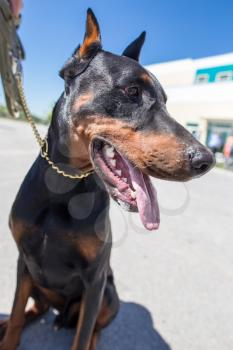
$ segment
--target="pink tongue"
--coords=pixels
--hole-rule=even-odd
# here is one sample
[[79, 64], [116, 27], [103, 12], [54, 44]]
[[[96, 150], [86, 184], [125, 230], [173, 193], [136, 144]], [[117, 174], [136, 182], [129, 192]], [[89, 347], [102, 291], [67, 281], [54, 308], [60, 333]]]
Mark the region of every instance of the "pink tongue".
[[137, 168], [133, 167], [133, 165], [128, 162], [128, 165], [133, 186], [136, 191], [136, 199], [140, 217], [142, 222], [146, 229], [151, 230], [155, 230], [159, 228], [160, 218], [160, 213], [157, 198], [157, 194], [155, 189], [150, 181], [149, 176], [145, 175]]

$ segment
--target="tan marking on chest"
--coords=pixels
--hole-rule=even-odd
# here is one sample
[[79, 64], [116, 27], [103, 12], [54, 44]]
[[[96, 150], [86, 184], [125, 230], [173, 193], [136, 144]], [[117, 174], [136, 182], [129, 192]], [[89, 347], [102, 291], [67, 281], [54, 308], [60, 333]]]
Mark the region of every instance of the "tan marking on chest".
[[90, 262], [93, 262], [97, 257], [100, 253], [104, 243], [98, 236], [94, 235], [86, 236], [85, 234], [85, 236], [74, 239], [73, 242], [81, 255]]

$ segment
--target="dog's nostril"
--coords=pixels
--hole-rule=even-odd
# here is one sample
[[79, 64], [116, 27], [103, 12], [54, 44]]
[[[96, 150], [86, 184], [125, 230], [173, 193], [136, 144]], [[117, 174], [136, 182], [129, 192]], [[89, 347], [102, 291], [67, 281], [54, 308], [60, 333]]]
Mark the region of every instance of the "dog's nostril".
[[195, 171], [199, 173], [203, 173], [207, 171], [214, 163], [214, 159], [212, 153], [207, 150], [203, 151], [197, 151], [195, 152], [193, 151], [189, 153], [189, 158], [191, 165], [191, 166]]
[[199, 169], [204, 172], [205, 171], [208, 169], [209, 165], [210, 164], [204, 163], [206, 164], [202, 164]]

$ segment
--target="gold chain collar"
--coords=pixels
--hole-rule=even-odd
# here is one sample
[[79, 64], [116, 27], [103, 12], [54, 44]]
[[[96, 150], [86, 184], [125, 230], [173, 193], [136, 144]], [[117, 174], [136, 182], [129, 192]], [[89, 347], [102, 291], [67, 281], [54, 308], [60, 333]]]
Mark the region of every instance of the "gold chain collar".
[[59, 168], [50, 158], [48, 152], [48, 145], [47, 138], [43, 139], [42, 138], [32, 117], [27, 104], [25, 96], [21, 77], [17, 76], [17, 83], [19, 95], [20, 102], [24, 113], [26, 117], [26, 118], [31, 126], [33, 132], [37, 142], [39, 144], [41, 151], [41, 157], [44, 158], [51, 167], [54, 170], [60, 175], [67, 178], [76, 180], [77, 179], [82, 179], [87, 177], [94, 172], [92, 170], [82, 174], [72, 175], [67, 173]]

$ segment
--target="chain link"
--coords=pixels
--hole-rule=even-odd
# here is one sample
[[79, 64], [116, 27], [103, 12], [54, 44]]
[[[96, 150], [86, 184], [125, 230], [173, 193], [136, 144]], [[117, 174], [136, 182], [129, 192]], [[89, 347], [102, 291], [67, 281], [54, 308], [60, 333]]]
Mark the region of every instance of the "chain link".
[[47, 162], [52, 168], [55, 171], [60, 175], [67, 178], [72, 179], [82, 179], [87, 177], [94, 172], [93, 171], [93, 170], [87, 172], [79, 175], [78, 174], [74, 175], [69, 174], [59, 168], [50, 158], [48, 152], [48, 145], [47, 138], [42, 139], [34, 121], [29, 110], [26, 100], [25, 96], [21, 77], [17, 76], [17, 83], [18, 87], [19, 97], [22, 107], [24, 113], [26, 118], [31, 126], [32, 129], [37, 142], [39, 144], [41, 151], [41, 157], [45, 159]]

